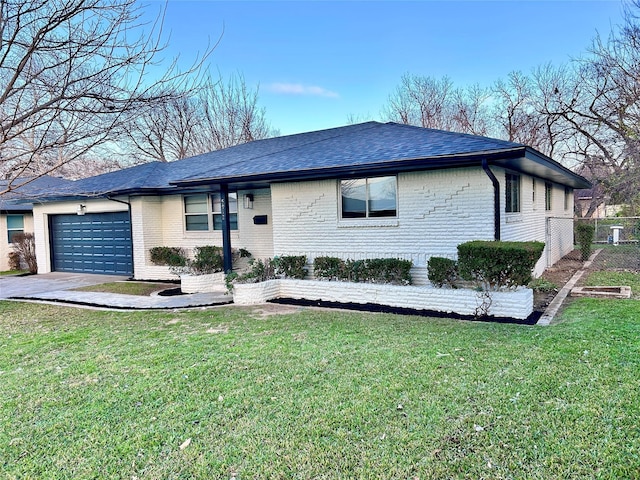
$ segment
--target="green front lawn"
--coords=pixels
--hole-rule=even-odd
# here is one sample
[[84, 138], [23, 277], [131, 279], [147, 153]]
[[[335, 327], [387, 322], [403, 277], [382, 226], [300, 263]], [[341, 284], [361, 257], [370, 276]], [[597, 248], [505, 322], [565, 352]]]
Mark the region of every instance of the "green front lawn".
[[79, 287], [73, 290], [81, 291], [100, 292], [134, 295], [139, 296], [148, 296], [153, 293], [172, 288], [178, 288], [177, 284], [145, 282], [125, 281], [118, 281], [83, 287]]
[[27, 270], [9, 270], [5, 271], [0, 271], [0, 276], [4, 276], [19, 275], [29, 273], [29, 271]]
[[640, 274], [631, 272], [619, 271], [596, 271], [589, 274], [585, 281], [584, 280], [585, 285], [594, 286], [630, 286], [631, 288], [632, 298], [640, 300]]
[[545, 479], [550, 478], [638, 478], [640, 467], [640, 305], [638, 301], [576, 299], [564, 311], [559, 324], [548, 327], [510, 325], [336, 311], [295, 310], [285, 315], [262, 315], [259, 310], [225, 307], [204, 311], [155, 313], [105, 312], [0, 301], [0, 465], [5, 478], [199, 478], [203, 479], [344, 478], [432, 479], [437, 478]]

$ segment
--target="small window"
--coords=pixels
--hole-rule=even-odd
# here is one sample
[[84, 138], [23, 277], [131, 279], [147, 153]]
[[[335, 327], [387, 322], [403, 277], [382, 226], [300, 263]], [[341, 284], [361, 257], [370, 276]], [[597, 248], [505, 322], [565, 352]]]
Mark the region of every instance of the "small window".
[[14, 243], [17, 235], [24, 233], [24, 215], [11, 214], [7, 216], [7, 223], [8, 239], [8, 243]]
[[365, 218], [394, 217], [397, 215], [397, 191], [396, 178], [393, 176], [345, 180], [340, 181], [341, 207], [341, 219]]
[[547, 182], [545, 182], [545, 210], [547, 211], [551, 211], [552, 207], [552, 192], [553, 188], [551, 183]]
[[205, 231], [209, 230], [208, 217], [208, 209], [207, 194], [201, 195], [184, 196], [185, 218], [185, 227], [187, 231]]
[[570, 187], [565, 186], [564, 191], [564, 209], [565, 211], [570, 209], [571, 201], [571, 195], [572, 191]]
[[520, 193], [521, 189], [520, 187], [521, 179], [520, 175], [507, 173], [505, 179], [505, 211], [508, 213], [513, 213], [520, 212]]
[[535, 210], [536, 198], [536, 182], [535, 178], [532, 178], [532, 201], [533, 207]]
[[[221, 195], [217, 193], [211, 196], [212, 200], [212, 206], [213, 228], [215, 230], [222, 230], [222, 218]], [[237, 203], [237, 192], [231, 192], [228, 194], [229, 204], [229, 212], [230, 230], [238, 230], [238, 223], [237, 214], [238, 210]]]

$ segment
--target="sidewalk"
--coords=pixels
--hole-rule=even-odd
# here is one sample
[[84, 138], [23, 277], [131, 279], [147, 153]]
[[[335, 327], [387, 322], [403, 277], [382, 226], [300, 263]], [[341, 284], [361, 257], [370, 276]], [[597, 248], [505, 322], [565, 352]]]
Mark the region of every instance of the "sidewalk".
[[142, 296], [71, 290], [80, 287], [94, 285], [111, 281], [123, 281], [125, 277], [86, 274], [52, 273], [51, 274], [35, 275], [20, 277], [0, 277], [0, 299], [38, 301], [87, 306], [109, 309], [125, 309], [138, 310], [161, 309], [192, 308], [226, 304], [232, 302], [232, 296], [227, 294], [223, 289], [217, 292], [166, 296], [155, 295], [147, 296]]

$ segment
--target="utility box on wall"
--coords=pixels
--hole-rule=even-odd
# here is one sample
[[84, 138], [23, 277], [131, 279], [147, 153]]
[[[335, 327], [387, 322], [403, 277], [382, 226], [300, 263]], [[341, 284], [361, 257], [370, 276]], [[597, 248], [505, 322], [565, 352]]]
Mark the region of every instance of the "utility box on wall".
[[267, 215], [257, 215], [253, 217], [253, 221], [254, 225], [265, 225], [268, 223], [267, 219]]

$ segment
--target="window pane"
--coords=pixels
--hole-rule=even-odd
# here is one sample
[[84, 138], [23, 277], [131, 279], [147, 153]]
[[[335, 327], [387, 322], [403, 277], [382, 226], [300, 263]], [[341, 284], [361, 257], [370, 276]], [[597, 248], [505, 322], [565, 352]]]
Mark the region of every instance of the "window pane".
[[552, 185], [549, 183], [545, 183], [545, 210], [549, 211], [552, 207]]
[[24, 232], [21, 230], [9, 230], [8, 233], [8, 243], [13, 243], [16, 241], [16, 237]]
[[364, 218], [366, 215], [366, 179], [355, 179], [353, 180], [345, 180], [341, 181], [342, 214], [342, 218]]
[[185, 213], [200, 213], [207, 214], [207, 195], [195, 195], [193, 196], [184, 196]]
[[513, 174], [505, 174], [505, 210], [507, 213], [520, 212], [520, 176]]
[[[220, 214], [222, 210], [221, 203], [221, 195], [218, 193], [211, 195], [212, 203], [212, 212]], [[237, 192], [230, 192], [228, 195], [229, 201], [229, 205], [228, 205], [230, 213], [237, 213]]]
[[10, 229], [18, 229], [22, 230], [24, 227], [24, 216], [22, 215], [7, 215], [7, 228]]
[[370, 217], [383, 217], [396, 216], [396, 182], [395, 177], [381, 177], [368, 179], [368, 204]]
[[185, 217], [186, 225], [186, 231], [204, 231], [208, 230], [208, 217], [205, 213], [204, 215], [188, 215]]
[[237, 197], [237, 193], [235, 192], [230, 192], [229, 195], [229, 212], [232, 213], [236, 213], [238, 210]]
[[[222, 230], [222, 214], [213, 214], [213, 220], [214, 230]], [[238, 230], [238, 226], [237, 213], [230, 213], [229, 217], [230, 223], [230, 230]]]

